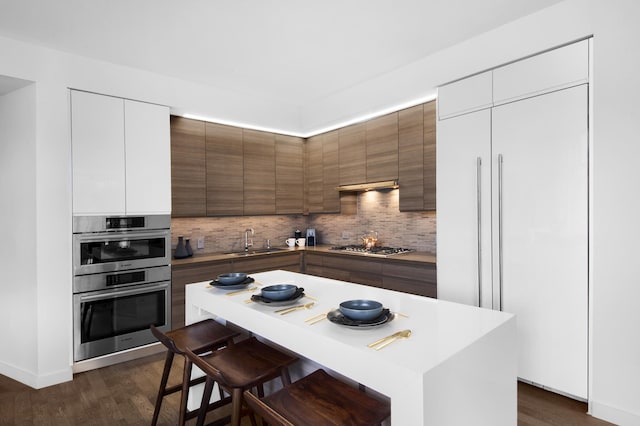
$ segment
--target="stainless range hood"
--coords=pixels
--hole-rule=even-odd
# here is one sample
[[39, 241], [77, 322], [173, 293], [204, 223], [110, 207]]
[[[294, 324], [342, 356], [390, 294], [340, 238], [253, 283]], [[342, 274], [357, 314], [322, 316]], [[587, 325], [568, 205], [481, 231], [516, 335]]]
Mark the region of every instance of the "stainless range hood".
[[358, 184], [342, 185], [335, 188], [341, 192], [359, 192], [372, 190], [387, 189], [394, 189], [399, 188], [398, 182], [395, 180], [387, 180], [389, 181], [371, 182]]

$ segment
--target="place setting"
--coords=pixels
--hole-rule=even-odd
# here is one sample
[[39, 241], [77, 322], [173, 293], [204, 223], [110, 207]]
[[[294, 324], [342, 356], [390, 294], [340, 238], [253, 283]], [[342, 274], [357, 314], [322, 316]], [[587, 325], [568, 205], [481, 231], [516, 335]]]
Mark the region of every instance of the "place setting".
[[240, 272], [236, 272], [232, 273], [228, 273], [222, 274], [208, 284], [207, 288], [214, 288], [224, 290], [241, 290], [228, 293], [225, 294], [232, 295], [257, 289], [257, 287], [253, 287], [252, 289], [247, 289], [248, 285], [255, 283], [255, 280], [246, 273]]
[[[276, 284], [263, 287], [260, 292], [260, 294], [253, 294], [248, 301], [257, 303], [262, 305], [278, 307], [285, 306], [289, 306], [294, 304], [305, 296], [304, 289], [293, 284]], [[307, 305], [313, 306], [313, 302]], [[288, 311], [293, 308], [289, 308], [285, 310]]]
[[309, 318], [304, 321], [310, 326], [326, 319], [333, 323], [347, 328], [358, 329], [367, 329], [382, 326], [390, 322], [395, 318], [396, 314], [391, 312], [390, 309], [384, 307], [382, 303], [373, 300], [359, 299], [345, 301], [340, 303], [338, 308]]

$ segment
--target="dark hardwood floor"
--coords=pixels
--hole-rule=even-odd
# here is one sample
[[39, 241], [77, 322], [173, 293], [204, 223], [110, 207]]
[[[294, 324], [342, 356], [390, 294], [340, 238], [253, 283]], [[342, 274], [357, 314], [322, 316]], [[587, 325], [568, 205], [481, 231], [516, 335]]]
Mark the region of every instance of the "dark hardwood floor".
[[[151, 419], [164, 360], [164, 356], [160, 354], [100, 369], [77, 374], [71, 382], [36, 390], [0, 375], [0, 425], [37, 425], [81, 425], [85, 426], [102, 425], [149, 425]], [[587, 405], [528, 385], [518, 383], [518, 426], [569, 425], [605, 425], [610, 424], [585, 415]], [[164, 399], [159, 425], [176, 425], [177, 421], [178, 393]], [[169, 383], [179, 382], [181, 376], [181, 356], [176, 358]], [[210, 415], [206, 420], [210, 421], [214, 418]], [[187, 424], [195, 425], [195, 419]]]

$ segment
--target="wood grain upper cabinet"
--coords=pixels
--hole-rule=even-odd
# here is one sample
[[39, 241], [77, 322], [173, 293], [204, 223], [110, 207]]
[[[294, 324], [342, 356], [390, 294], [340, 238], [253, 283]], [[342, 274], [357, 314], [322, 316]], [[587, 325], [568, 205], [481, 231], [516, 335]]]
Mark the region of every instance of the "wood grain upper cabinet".
[[339, 132], [336, 130], [325, 134], [322, 141], [323, 151], [322, 163], [323, 165], [323, 211], [326, 213], [336, 213], [340, 212], [340, 195], [336, 188], [339, 184]]
[[398, 144], [399, 170], [399, 203], [400, 211], [414, 211], [435, 210], [436, 206], [436, 102], [432, 101], [427, 103], [403, 110], [398, 112], [399, 140]]
[[308, 213], [323, 213], [323, 197], [324, 193], [323, 176], [323, 135], [318, 135], [307, 139], [306, 144], [305, 162], [306, 184], [306, 202], [305, 211]]
[[171, 116], [171, 148], [172, 216], [177, 217], [206, 216], [206, 164], [205, 123], [201, 121], [188, 119], [176, 116]]
[[374, 182], [398, 179], [398, 114], [395, 112], [367, 121], [366, 124], [366, 174], [367, 182]]
[[243, 129], [244, 175], [244, 215], [276, 214], [275, 194], [276, 190], [275, 155], [275, 137], [274, 133]]
[[424, 209], [424, 138], [423, 134], [424, 124], [424, 118], [423, 105], [418, 105], [398, 112], [398, 116], [399, 138], [398, 142], [399, 172], [399, 207], [400, 211], [419, 211]]
[[424, 117], [423, 122], [424, 127], [423, 132], [424, 144], [423, 155], [423, 210], [436, 210], [436, 100], [423, 104]]
[[241, 128], [212, 123], [206, 123], [205, 127], [206, 131], [206, 212], [208, 216], [237, 215], [242, 215], [244, 206], [244, 188], [243, 133]]
[[304, 143], [302, 138], [282, 135], [276, 135], [275, 144], [276, 180], [276, 192], [275, 197], [277, 214], [302, 214], [304, 207], [304, 182], [303, 178], [304, 170]]
[[357, 184], [362, 183], [366, 181], [366, 126], [363, 122], [339, 129], [339, 167], [340, 185]]

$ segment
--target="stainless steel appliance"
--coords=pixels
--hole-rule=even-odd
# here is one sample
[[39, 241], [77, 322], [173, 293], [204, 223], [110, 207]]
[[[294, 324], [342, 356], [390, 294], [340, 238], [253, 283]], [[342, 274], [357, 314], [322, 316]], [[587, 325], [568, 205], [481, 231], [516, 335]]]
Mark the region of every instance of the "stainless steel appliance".
[[337, 246], [331, 247], [331, 250], [339, 251], [350, 254], [361, 255], [373, 256], [378, 257], [387, 257], [391, 256], [410, 252], [415, 251], [411, 249], [379, 246], [368, 247], [361, 245], [346, 245], [344, 246]]
[[108, 217], [104, 216], [74, 217], [73, 254], [74, 360], [79, 361], [151, 343], [156, 341], [148, 329], [151, 324], [167, 332], [171, 327], [170, 216]]

